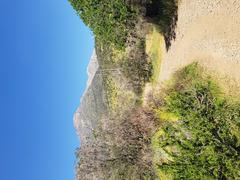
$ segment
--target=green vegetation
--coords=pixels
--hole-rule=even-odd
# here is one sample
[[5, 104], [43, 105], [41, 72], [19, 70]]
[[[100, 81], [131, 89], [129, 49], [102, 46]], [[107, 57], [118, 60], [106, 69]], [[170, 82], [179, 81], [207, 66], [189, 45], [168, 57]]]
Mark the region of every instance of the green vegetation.
[[69, 0], [72, 5], [86, 25], [88, 25], [92, 30], [96, 38], [103, 42], [108, 44], [109, 46], [113, 45], [119, 49], [124, 49], [126, 46], [127, 39], [130, 34], [134, 32], [135, 25], [139, 17], [147, 18], [150, 21], [159, 25], [160, 29], [163, 34], [167, 34], [168, 31], [171, 31], [171, 25], [175, 18], [177, 9], [177, 2], [174, 0], [150, 0], [144, 1], [138, 0], [134, 1], [116, 0], [112, 1], [106, 0], [96, 1], [98, 0]]
[[114, 73], [118, 73], [118, 76], [123, 76], [125, 80], [125, 84], [128, 84], [129, 87], [130, 85], [135, 93], [140, 96], [144, 87], [145, 83], [150, 81], [152, 76], [152, 63], [148, 57], [145, 50], [145, 39], [136, 38], [135, 40], [136, 42], [130, 47], [128, 52], [120, 51], [110, 47], [106, 44], [96, 40], [96, 50], [98, 58], [98, 61], [100, 65], [100, 69], [103, 71], [109, 71], [108, 76], [115, 76]]
[[[153, 162], [157, 173], [160, 178], [168, 177], [168, 179], [240, 179], [240, 137], [239, 133], [240, 127], [240, 103], [232, 104], [229, 100], [225, 98], [218, 87], [211, 78], [205, 75], [200, 67], [196, 64], [191, 64], [176, 74], [171, 86], [165, 91], [165, 97], [156, 109], [160, 109], [160, 120], [162, 124], [161, 128], [156, 133], [152, 139], [152, 146], [155, 153]], [[166, 121], [170, 116], [170, 120], [173, 115], [179, 119], [176, 121]], [[168, 115], [161, 116], [163, 109]], [[163, 122], [161, 117], [165, 118]]]
[[136, 9], [131, 6], [126, 4], [124, 0], [113, 0], [115, 1], [103, 0], [100, 1], [96, 0], [69, 0], [72, 5], [84, 22], [87, 25], [91, 28], [95, 35], [97, 39], [99, 39], [104, 42], [110, 44], [114, 44], [118, 48], [122, 49], [125, 45], [126, 39], [130, 29], [133, 28], [137, 13]]
[[161, 35], [157, 29], [157, 27], [152, 25], [148, 25], [151, 26], [151, 30], [146, 36], [146, 52], [151, 61], [153, 69], [153, 71], [151, 79], [152, 82], [155, 86], [158, 82], [158, 80], [160, 73], [162, 57], [163, 46], [164, 40], [163, 36]]
[[[132, 86], [136, 94], [141, 96], [145, 83], [152, 80], [156, 84], [160, 71], [161, 47], [157, 46], [163, 42], [162, 36], [156, 31], [160, 31], [165, 36], [167, 31], [171, 30], [171, 23], [174, 19], [174, 15], [176, 14], [177, 6], [177, 2], [174, 0], [149, 0], [145, 1], [137, 0], [132, 1], [118, 0], [111, 1], [107, 0], [103, 0], [99, 1], [95, 0], [68, 0], [86, 25], [90, 27], [94, 34], [96, 42], [96, 49], [101, 69], [119, 68]], [[146, 41], [145, 38], [146, 34], [143, 23], [149, 22], [157, 24], [153, 31], [152, 48], [151, 52], [146, 53], [145, 48]], [[155, 43], [158, 39], [159, 43]]]
[[108, 103], [109, 109], [111, 113], [118, 113], [125, 110], [129, 108], [129, 106], [134, 105], [136, 100], [136, 97], [132, 90], [127, 88], [125, 84], [125, 82], [118, 82], [122, 80], [112, 74], [109, 74], [105, 76], [104, 75], [103, 80], [104, 86]]
[[166, 47], [167, 51], [171, 45], [171, 41], [176, 38], [175, 28], [177, 23], [178, 17], [177, 10], [178, 12], [178, 0], [150, 0], [147, 5], [146, 17], [148, 17], [152, 23], [158, 25], [158, 29], [164, 37]]
[[134, 91], [137, 95], [141, 95], [144, 87], [145, 83], [150, 81], [152, 76], [152, 63], [149, 59], [145, 51], [145, 39], [137, 39], [136, 44], [131, 50], [126, 58], [122, 61], [120, 65], [124, 75], [125, 75], [131, 84], [132, 84]]
[[151, 0], [147, 6], [147, 16], [151, 17], [154, 23], [158, 24], [162, 33], [166, 33], [173, 22], [172, 22], [174, 19], [175, 18], [178, 7], [178, 0]]
[[[161, 97], [157, 97], [149, 107], [136, 106], [137, 100], [136, 96], [141, 97], [145, 83], [151, 81], [157, 85], [161, 67], [163, 36], [168, 50], [171, 40], [175, 38], [174, 30], [177, 19], [177, 0], [149, 0], [145, 1], [137, 0], [132, 1], [124, 0], [69, 0], [81, 18], [93, 31], [96, 41], [96, 50], [100, 67], [99, 71], [103, 71], [103, 81], [109, 106], [112, 111], [121, 111], [117, 113], [111, 113], [109, 120], [105, 119], [101, 131], [97, 130], [92, 132], [97, 144], [86, 146], [77, 155], [78, 159], [82, 156], [83, 160], [79, 166], [78, 176], [101, 172], [108, 178], [126, 179], [131, 176], [136, 179], [157, 179], [156, 176], [161, 179], [194, 179], [240, 179], [240, 103], [232, 101], [225, 96], [213, 79], [205, 74], [197, 64], [191, 64], [176, 74], [165, 90], [161, 91]], [[153, 30], [146, 36], [144, 23], [150, 23], [154, 23]]]
[[104, 83], [106, 87], [107, 95], [108, 103], [111, 109], [112, 110], [116, 110], [118, 106], [118, 100], [120, 93], [120, 89], [119, 91], [118, 85], [114, 80], [110, 78], [106, 78], [105, 83]]
[[125, 54], [124, 51], [118, 50], [107, 44], [102, 42], [102, 41], [96, 39], [95, 42], [95, 48], [97, 56], [100, 69], [119, 69], [119, 62], [121, 62]]

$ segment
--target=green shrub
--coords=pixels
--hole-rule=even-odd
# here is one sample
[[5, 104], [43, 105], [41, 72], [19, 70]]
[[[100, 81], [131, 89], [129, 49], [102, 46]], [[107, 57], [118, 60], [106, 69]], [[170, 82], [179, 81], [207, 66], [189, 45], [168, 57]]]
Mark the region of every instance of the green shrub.
[[148, 0], [146, 6], [146, 15], [147, 19], [148, 19], [155, 24], [157, 24], [159, 28], [159, 31], [163, 34], [165, 41], [167, 51], [171, 45], [171, 41], [176, 38], [175, 28], [177, 24], [178, 16], [178, 0]]
[[126, 39], [130, 29], [131, 29], [134, 24], [134, 21], [136, 17], [137, 11], [131, 6], [126, 4], [124, 0], [113, 0], [115, 1], [107, 0], [69, 0], [72, 5], [84, 22], [87, 25], [91, 28], [97, 38], [106, 43], [113, 44], [118, 48], [122, 49], [125, 45]]
[[149, 59], [145, 51], [145, 39], [139, 39], [129, 53], [127, 58], [121, 62], [121, 67], [124, 74], [127, 78], [133, 87], [136, 94], [141, 95], [145, 84], [146, 82], [150, 82], [153, 72], [153, 68], [152, 63]]
[[[170, 156], [173, 160], [173, 161], [158, 163], [157, 166], [159, 171], [172, 175], [176, 179], [240, 179], [240, 138], [239, 134], [240, 124], [240, 104], [231, 104], [227, 99], [223, 97], [218, 87], [210, 77], [203, 75], [197, 64], [192, 64], [177, 74], [177, 77], [175, 78], [174, 85], [167, 90], [163, 105], [162, 105], [167, 112], [174, 113], [180, 120], [177, 122], [165, 121], [160, 131], [163, 131], [162, 136], [159, 137], [158, 142], [158, 147]], [[173, 151], [169, 150], [174, 147], [178, 148]]]

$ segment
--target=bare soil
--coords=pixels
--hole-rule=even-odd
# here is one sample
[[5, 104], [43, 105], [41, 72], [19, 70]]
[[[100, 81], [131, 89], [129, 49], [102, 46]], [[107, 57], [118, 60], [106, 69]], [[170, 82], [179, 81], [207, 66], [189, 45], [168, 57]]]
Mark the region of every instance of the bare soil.
[[179, 2], [178, 19], [176, 30], [176, 39], [172, 41], [171, 46], [167, 52], [167, 49], [164, 53], [161, 67], [161, 71], [159, 76], [160, 82], [162, 82], [170, 78], [173, 73], [185, 66], [193, 62], [197, 62], [209, 71], [215, 74], [218, 79], [229, 82], [230, 81], [235, 85], [240, 83], [240, 0], [182, 0]]

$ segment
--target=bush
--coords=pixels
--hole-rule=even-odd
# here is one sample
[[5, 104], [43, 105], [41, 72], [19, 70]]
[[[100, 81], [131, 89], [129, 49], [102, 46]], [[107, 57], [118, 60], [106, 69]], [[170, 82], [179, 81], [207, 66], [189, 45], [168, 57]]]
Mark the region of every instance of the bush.
[[115, 1], [103, 0], [99, 1], [93, 0], [69, 0], [72, 5], [87, 26], [91, 28], [97, 39], [101, 41], [110, 45], [114, 45], [117, 49], [124, 49], [126, 45], [127, 38], [130, 34], [130, 32], [134, 32], [134, 28], [137, 20], [139, 16], [148, 18], [154, 23], [158, 24], [162, 33], [164, 34], [166, 41], [170, 41], [174, 35], [174, 28], [176, 24], [177, 18], [177, 4], [176, 0], [113, 0]]
[[113, 44], [118, 48], [122, 49], [125, 45], [126, 40], [129, 30], [133, 27], [135, 18], [136, 18], [137, 12], [132, 6], [128, 5], [122, 0], [113, 0], [115, 1], [103, 0], [100, 1], [96, 0], [69, 0], [72, 5], [84, 22], [87, 25], [91, 28], [97, 38], [106, 43]]
[[98, 176], [98, 179], [129, 179], [130, 176], [133, 179], [147, 179], [147, 177], [154, 177], [154, 173], [152, 167], [151, 156], [152, 158], [152, 152], [150, 148], [150, 138], [156, 130], [158, 124], [152, 110], [140, 107], [138, 108], [131, 109], [122, 116], [116, 116], [111, 119], [105, 119], [100, 129], [97, 131], [98, 135], [92, 144], [84, 144], [81, 149], [77, 149], [76, 154], [78, 161], [76, 168], [77, 175], [77, 179], [94, 179]]
[[149, 20], [155, 24], [157, 24], [161, 33], [162, 33], [165, 39], [165, 42], [167, 50], [168, 50], [171, 45], [171, 41], [176, 38], [175, 28], [177, 24], [178, 16], [177, 12], [178, 10], [178, 0], [148, 0], [146, 6], [146, 16]]
[[145, 39], [139, 39], [129, 53], [128, 57], [123, 61], [121, 63], [122, 70], [124, 74], [132, 85], [136, 94], [141, 95], [144, 86], [146, 82], [150, 82], [152, 75], [153, 71], [153, 67], [151, 62], [148, 57], [145, 51]]
[[[153, 134], [157, 126], [157, 122], [151, 109], [144, 108], [138, 107], [140, 108], [132, 109], [121, 119], [114, 119], [111, 123], [107, 133], [109, 135], [113, 135], [109, 138], [114, 138], [114, 144], [113, 153], [115, 157], [116, 161], [111, 161], [113, 162], [109, 165], [119, 170], [117, 175], [121, 174], [120, 179], [129, 179], [129, 177], [136, 179], [147, 179], [144, 177], [154, 177], [152, 166], [151, 158], [152, 156], [152, 152], [150, 148], [150, 138]], [[131, 170], [129, 173], [129, 168]]]
[[163, 109], [168, 113], [172, 113], [179, 117], [179, 121], [175, 122], [165, 121], [161, 129], [162, 134], [158, 138], [158, 149], [160, 149], [170, 157], [167, 161], [163, 161], [157, 164], [158, 170], [165, 174], [169, 174], [176, 179], [240, 179], [240, 137], [238, 132], [240, 128], [240, 104], [231, 104], [225, 97], [224, 99], [218, 87], [210, 78], [203, 75], [197, 64], [192, 64], [177, 74], [174, 85], [167, 90], [164, 102], [158, 109]]

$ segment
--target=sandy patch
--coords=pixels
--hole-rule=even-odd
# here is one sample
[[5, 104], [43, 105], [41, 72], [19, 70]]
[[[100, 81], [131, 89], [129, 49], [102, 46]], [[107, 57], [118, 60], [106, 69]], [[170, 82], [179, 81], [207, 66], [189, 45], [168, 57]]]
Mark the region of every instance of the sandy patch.
[[176, 31], [176, 40], [172, 44], [168, 52], [165, 51], [163, 57], [160, 74], [160, 82], [164, 81], [170, 78], [173, 73], [177, 70], [195, 61], [197, 61], [206, 68], [206, 69], [215, 73], [219, 79], [227, 79], [233, 82], [233, 84], [240, 83], [240, 0], [181, 0], [179, 6], [178, 19]]

